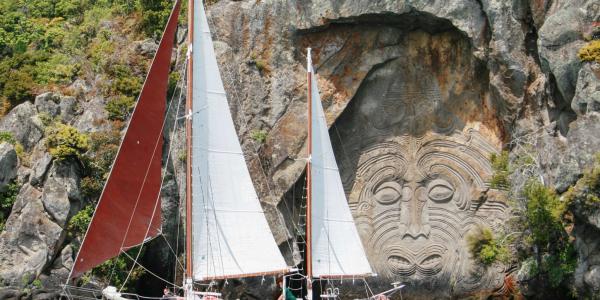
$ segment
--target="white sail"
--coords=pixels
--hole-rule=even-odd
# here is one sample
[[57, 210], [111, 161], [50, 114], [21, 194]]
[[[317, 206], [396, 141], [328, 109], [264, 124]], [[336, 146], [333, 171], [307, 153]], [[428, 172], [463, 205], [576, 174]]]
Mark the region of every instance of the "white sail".
[[[312, 137], [311, 172], [312, 194], [312, 277], [328, 277], [363, 276], [370, 275], [372, 271], [366, 256], [352, 216], [348, 205], [329, 136], [327, 123], [323, 109], [315, 75], [313, 73], [312, 80]], [[312, 72], [312, 66], [309, 53], [308, 69]]]
[[194, 280], [236, 277], [281, 272], [288, 268], [272, 235], [253, 185], [234, 126], [225, 92], [223, 86], [203, 5], [199, 3], [194, 6], [193, 63], [192, 168], [192, 191], [193, 205], [192, 214], [193, 222], [192, 251]]

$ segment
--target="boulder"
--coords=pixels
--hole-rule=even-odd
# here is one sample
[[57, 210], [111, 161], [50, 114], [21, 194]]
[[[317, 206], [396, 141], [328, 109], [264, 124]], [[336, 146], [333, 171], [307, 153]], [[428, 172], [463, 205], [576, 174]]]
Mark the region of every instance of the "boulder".
[[74, 122], [73, 126], [81, 132], [85, 132], [90, 133], [90, 132], [107, 131], [111, 129], [111, 125], [108, 121], [108, 114], [104, 108], [105, 102], [102, 97], [95, 97], [87, 102], [81, 103], [81, 108], [83, 112]]
[[600, 64], [594, 62], [584, 64], [579, 73], [574, 97], [571, 103], [571, 107], [579, 116], [592, 111], [600, 112]]
[[40, 275], [56, 254], [64, 237], [64, 230], [46, 214], [42, 201], [42, 193], [29, 184], [25, 184], [21, 189], [18, 195], [12, 211], [6, 223], [5, 229], [0, 235], [0, 279], [11, 285], [21, 285], [23, 277]]
[[18, 158], [13, 146], [6, 142], [1, 142], [0, 145], [0, 191], [4, 191], [5, 188], [17, 175]]
[[158, 44], [152, 39], [147, 39], [145, 40], [139, 41], [132, 43], [134, 44], [134, 48], [136, 52], [147, 57], [152, 58], [158, 49]]
[[30, 158], [32, 164], [29, 176], [29, 180], [30, 184], [37, 187], [43, 184], [45, 177], [53, 159], [49, 152], [48, 153], [44, 142], [41, 142], [33, 149]]
[[63, 227], [66, 225], [67, 219], [71, 211], [71, 202], [75, 201], [78, 204], [76, 208], [80, 208], [79, 204], [83, 199], [79, 186], [79, 182], [81, 178], [81, 169], [78, 163], [74, 160], [57, 160], [52, 164], [43, 187], [42, 202], [46, 211], [59, 226]]
[[30, 150], [42, 139], [44, 132], [44, 127], [40, 120], [37, 117], [37, 110], [33, 103], [25, 102], [14, 108], [5, 116], [0, 120], [0, 131], [5, 131], [10, 132], [19, 143], [21, 143], [26, 151]]
[[61, 100], [60, 95], [51, 92], [47, 92], [40, 95], [35, 98], [34, 104], [39, 114], [40, 113], [44, 113], [53, 118], [58, 116], [60, 113], [60, 108], [59, 104]]

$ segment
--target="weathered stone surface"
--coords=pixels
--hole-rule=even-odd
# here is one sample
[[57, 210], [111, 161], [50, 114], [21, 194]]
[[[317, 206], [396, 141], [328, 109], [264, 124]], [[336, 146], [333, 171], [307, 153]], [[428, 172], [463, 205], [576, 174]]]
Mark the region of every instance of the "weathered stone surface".
[[59, 115], [61, 110], [59, 104], [61, 100], [60, 95], [51, 92], [47, 92], [40, 95], [35, 98], [34, 104], [39, 114], [40, 113], [44, 113], [51, 117], [55, 117]]
[[11, 285], [20, 285], [24, 276], [39, 275], [49, 263], [54, 255], [63, 239], [64, 233], [62, 228], [51, 220], [45, 211], [41, 199], [42, 193], [29, 184], [25, 184], [20, 191], [10, 216], [7, 221], [5, 229], [0, 235], [0, 279]]
[[32, 149], [43, 136], [44, 128], [42, 123], [37, 117], [37, 111], [34, 105], [28, 101], [15, 107], [4, 117], [0, 121], [0, 131], [7, 131], [13, 134], [16, 140], [22, 144], [26, 150]]
[[551, 72], [555, 78], [564, 102], [569, 104], [574, 95], [577, 79], [577, 75], [581, 67], [581, 63], [577, 55], [578, 50], [585, 44], [582, 33], [586, 27], [590, 27], [593, 20], [589, 17], [585, 8], [593, 4], [594, 0], [580, 1], [559, 1], [554, 10], [549, 14], [539, 32], [538, 46], [540, 53], [540, 59], [545, 70]]
[[11, 144], [4, 142], [0, 142], [0, 191], [4, 190], [7, 184], [8, 184], [16, 177], [17, 173], [18, 160], [16, 152]]
[[147, 57], [152, 58], [158, 49], [158, 44], [152, 39], [148, 39], [141, 41], [137, 41], [133, 43], [134, 48], [136, 52]]
[[[411, 297], [456, 297], [502, 291], [505, 276], [513, 271], [499, 264], [483, 270], [473, 263], [465, 247], [465, 236], [475, 225], [488, 226], [499, 234], [509, 211], [501, 193], [487, 188], [491, 171], [488, 156], [500, 150], [503, 142], [533, 134], [532, 146], [540, 150], [540, 171], [547, 183], [562, 192], [577, 180], [599, 147], [597, 105], [598, 73], [594, 64], [581, 65], [576, 55], [591, 22], [599, 12], [594, 0], [545, 0], [377, 1], [363, 0], [265, 1], [219, 1], [208, 9], [215, 47], [235, 123], [271, 228], [289, 263], [299, 262], [299, 248], [290, 241], [301, 232], [294, 223], [292, 194], [301, 195], [306, 153], [306, 91], [305, 48], [311, 47], [324, 105], [346, 190], [372, 264], [380, 276], [372, 283], [385, 289], [391, 281], [411, 282]], [[96, 93], [104, 78], [87, 81], [79, 79], [69, 88], [76, 98], [63, 97], [57, 102], [46, 93], [33, 103], [22, 103], [0, 121], [0, 131], [11, 131], [31, 154], [31, 170], [21, 166], [18, 177], [26, 180], [8, 225], [12, 227], [0, 235], [0, 276], [5, 278], [44, 273], [43, 283], [54, 284], [53, 278], [65, 277], [71, 249], [60, 244], [67, 218], [79, 208], [78, 180], [81, 172], [76, 165], [60, 166], [40, 147], [43, 129], [36, 114], [43, 111], [87, 132], [110, 130], [104, 99]], [[581, 231], [575, 230], [577, 247], [582, 257], [575, 279], [581, 288], [598, 291], [597, 235], [592, 231]], [[167, 232], [177, 228], [173, 220], [177, 197], [184, 192], [166, 180], [163, 209]], [[247, 291], [257, 282], [235, 282], [227, 296], [267, 297], [261, 291]], [[161, 265], [171, 254], [157, 241], [144, 261]], [[138, 52], [149, 57], [157, 50], [153, 40], [132, 43]], [[253, 130], [268, 131], [266, 142], [260, 146], [250, 137]], [[578, 219], [595, 231], [597, 217]], [[526, 281], [532, 273], [523, 266], [516, 277]], [[176, 147], [184, 140], [181, 134], [176, 137]], [[179, 39], [185, 38], [185, 30], [180, 30]]]
[[34, 149], [31, 154], [30, 159], [33, 163], [31, 169], [29, 181], [31, 185], [36, 186], [36, 187], [41, 185], [45, 179], [47, 172], [50, 167], [52, 160], [52, 156], [48, 153], [44, 142], [40, 142]]
[[77, 161], [69, 160], [64, 160], [62, 161], [54, 161], [48, 173], [43, 189], [42, 200], [45, 209], [57, 224], [63, 227], [66, 225], [67, 218], [71, 210], [71, 202], [79, 203], [82, 199], [81, 191], [79, 189], [79, 181], [81, 177], [81, 171]]
[[581, 115], [593, 111], [600, 112], [600, 64], [596, 63], [588, 63], [583, 66], [579, 72], [575, 94], [571, 106], [574, 111], [579, 115]]
[[566, 143], [567, 147], [565, 152], [561, 153], [555, 153], [555, 157], [558, 163], [556, 175], [553, 179], [555, 183], [556, 189], [560, 192], [564, 192], [571, 185], [575, 184], [576, 180], [580, 177], [584, 170], [592, 165], [596, 153], [600, 152], [600, 135], [597, 134], [600, 132], [600, 113], [593, 112], [579, 118], [572, 124], [566, 139]]
[[73, 97], [66, 96], [68, 97], [62, 97], [59, 104], [60, 110], [60, 117], [63, 122], [68, 123], [72, 123], [74, 119], [77, 115], [82, 113], [81, 107], [78, 102], [78, 100]]
[[83, 111], [82, 115], [74, 122], [74, 126], [81, 132], [88, 132], [107, 131], [111, 129], [110, 124], [108, 121], [108, 115], [104, 107], [105, 103], [103, 97], [95, 97], [88, 102], [80, 103]]
[[585, 226], [586, 222], [584, 221], [576, 227], [574, 233], [576, 238], [575, 243], [578, 253], [578, 265], [575, 274], [575, 284], [582, 293], [583, 295], [588, 294], [594, 295], [600, 293], [600, 274], [598, 273], [600, 270], [600, 230], [591, 226]]

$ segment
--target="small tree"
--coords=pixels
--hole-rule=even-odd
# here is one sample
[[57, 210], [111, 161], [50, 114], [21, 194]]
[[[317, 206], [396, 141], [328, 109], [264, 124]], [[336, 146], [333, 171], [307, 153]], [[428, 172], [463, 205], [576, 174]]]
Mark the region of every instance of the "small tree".
[[80, 157], [89, 147], [89, 139], [87, 135], [81, 133], [75, 128], [71, 126], [59, 123], [55, 123], [54, 126], [48, 127], [46, 132], [47, 138], [46, 144], [51, 155], [55, 158], [61, 160], [70, 157]]

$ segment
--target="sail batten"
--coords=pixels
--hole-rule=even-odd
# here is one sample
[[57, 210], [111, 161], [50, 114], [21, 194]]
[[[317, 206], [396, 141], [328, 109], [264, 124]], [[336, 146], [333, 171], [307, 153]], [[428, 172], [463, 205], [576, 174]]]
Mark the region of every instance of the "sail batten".
[[202, 109], [195, 109], [192, 118], [192, 188], [193, 192], [192, 225], [192, 253], [194, 280], [220, 279], [237, 277], [254, 276], [284, 272], [288, 268], [273, 237], [252, 182], [236, 132], [218, 67], [206, 16], [203, 5], [194, 5], [193, 94], [193, 107]]
[[[311, 276], [321, 278], [339, 278], [364, 277], [371, 275], [372, 271], [366, 256], [352, 216], [347, 201], [329, 135], [327, 123], [318, 89], [316, 77], [313, 73], [309, 78], [311, 82], [311, 108], [313, 116], [311, 122], [311, 173], [311, 239], [312, 249], [311, 253], [312, 271]], [[313, 72], [312, 65], [309, 58], [308, 65], [309, 72]]]
[[180, 2], [176, 1], [167, 24], [157, 51], [153, 60], [117, 155], [78, 254], [69, 278], [77, 277], [96, 266], [130, 248], [134, 247], [159, 234], [161, 229], [161, 221], [159, 199], [161, 184], [161, 166], [163, 139], [162, 134], [165, 114], [167, 87], [170, 64], [180, 6]]

